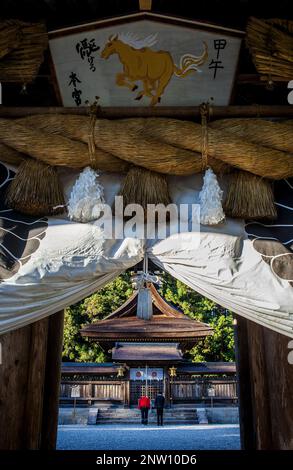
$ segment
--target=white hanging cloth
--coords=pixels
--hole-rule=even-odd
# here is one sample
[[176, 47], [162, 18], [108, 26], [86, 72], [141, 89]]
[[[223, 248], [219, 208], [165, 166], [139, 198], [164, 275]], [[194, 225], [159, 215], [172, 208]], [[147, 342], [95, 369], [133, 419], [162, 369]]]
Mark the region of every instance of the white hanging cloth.
[[[240, 315], [278, 332], [293, 338], [293, 289], [290, 284], [293, 264], [292, 241], [292, 197], [293, 185], [288, 184], [284, 189], [279, 210], [283, 212], [282, 218], [271, 226], [258, 223], [245, 225], [244, 221], [227, 218], [226, 223], [213, 226], [201, 225], [198, 232], [175, 234], [164, 240], [141, 240], [133, 238], [126, 238], [119, 240], [106, 240], [96, 222], [84, 223], [71, 222], [66, 216], [38, 218], [26, 217], [0, 205], [0, 279], [0, 334], [27, 325], [74, 303], [95, 292], [122, 272], [141, 261], [146, 251], [151, 260], [196, 291]], [[177, 204], [198, 202], [201, 185], [201, 175], [188, 177], [169, 177], [169, 187], [171, 198]], [[117, 195], [122, 179], [120, 175], [101, 175], [101, 183], [105, 190], [105, 201], [111, 204], [113, 200], [113, 187]], [[0, 164], [0, 193], [5, 190], [13, 175], [5, 164]], [[66, 175], [65, 193], [69, 194], [77, 176]], [[284, 244], [279, 243], [280, 238]]]

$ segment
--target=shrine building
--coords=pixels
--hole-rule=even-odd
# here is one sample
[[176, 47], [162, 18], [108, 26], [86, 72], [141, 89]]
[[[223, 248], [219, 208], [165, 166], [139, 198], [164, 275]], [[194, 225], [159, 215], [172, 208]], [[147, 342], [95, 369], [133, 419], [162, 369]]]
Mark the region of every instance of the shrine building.
[[[82, 336], [100, 344], [104, 351], [111, 356], [112, 362], [104, 364], [62, 363], [61, 402], [70, 399], [70, 388], [73, 382], [79, 384], [81, 389], [80, 401], [121, 403], [125, 406], [136, 405], [141, 394], [146, 394], [153, 400], [159, 391], [165, 395], [167, 405], [174, 403], [194, 403], [198, 401], [209, 400], [209, 390], [212, 388], [216, 397], [220, 400], [234, 401], [237, 395], [236, 390], [235, 363], [193, 363], [186, 358], [186, 353], [200, 341], [213, 334], [213, 330], [208, 324], [192, 319], [166, 301], [160, 294], [153, 283], [147, 283], [147, 287], [134, 292], [132, 296], [119, 308], [102, 320], [84, 327], [81, 331]], [[144, 295], [143, 300], [138, 297]]]

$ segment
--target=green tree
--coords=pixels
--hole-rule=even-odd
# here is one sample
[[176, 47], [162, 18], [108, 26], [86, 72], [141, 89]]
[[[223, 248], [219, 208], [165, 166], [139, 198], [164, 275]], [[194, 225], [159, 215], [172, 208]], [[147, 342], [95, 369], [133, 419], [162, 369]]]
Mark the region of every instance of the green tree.
[[235, 361], [234, 342], [233, 319], [232, 312], [218, 305], [214, 302], [199, 294], [181, 282], [173, 278], [169, 275], [165, 275], [162, 287], [161, 292], [165, 299], [181, 309], [187, 315], [192, 318], [209, 324], [214, 330], [214, 334], [200, 341], [189, 351], [188, 355], [193, 362], [204, 361]]
[[65, 310], [63, 361], [91, 362], [105, 362], [106, 356], [99, 344], [82, 337], [80, 333], [80, 329], [87, 325], [103, 318], [124, 303], [132, 293], [130, 277], [130, 273], [127, 272], [117, 277], [116, 279], [94, 294], [71, 306]]

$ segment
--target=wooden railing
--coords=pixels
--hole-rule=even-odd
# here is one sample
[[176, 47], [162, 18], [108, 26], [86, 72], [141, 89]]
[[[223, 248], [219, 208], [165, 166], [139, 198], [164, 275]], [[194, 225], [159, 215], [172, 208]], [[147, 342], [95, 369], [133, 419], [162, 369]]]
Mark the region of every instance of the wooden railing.
[[204, 401], [211, 398], [209, 394], [209, 389], [213, 389], [214, 393], [213, 400], [226, 400], [237, 401], [237, 383], [236, 379], [230, 379], [224, 378], [218, 379], [203, 379], [181, 380], [175, 380], [170, 383], [170, 396], [174, 402], [195, 402], [203, 400]]
[[89, 401], [88, 402], [104, 400], [123, 402], [125, 402], [126, 398], [125, 394], [126, 390], [126, 385], [125, 381], [81, 381], [77, 380], [73, 381], [61, 381], [60, 392], [60, 402], [74, 401], [71, 395], [72, 387], [75, 386], [79, 386], [79, 391], [80, 397], [78, 397], [76, 401], [83, 402]]
[[[160, 389], [164, 390], [167, 400], [176, 403], [187, 403], [204, 402], [208, 404], [211, 399], [209, 391], [212, 387], [214, 391], [213, 401], [237, 402], [237, 382], [235, 377], [227, 378], [218, 377], [210, 378], [212, 377], [203, 378], [177, 377], [172, 380], [166, 382], [164, 387], [162, 382]], [[127, 404], [137, 402], [137, 397], [133, 398], [133, 390], [130, 391], [130, 380], [90, 380], [78, 377], [70, 380], [61, 378], [60, 395], [60, 403], [73, 402], [72, 392], [72, 387], [78, 385], [80, 396], [76, 401], [90, 404], [96, 401], [113, 401]], [[143, 393], [143, 383], [142, 385], [141, 393]]]

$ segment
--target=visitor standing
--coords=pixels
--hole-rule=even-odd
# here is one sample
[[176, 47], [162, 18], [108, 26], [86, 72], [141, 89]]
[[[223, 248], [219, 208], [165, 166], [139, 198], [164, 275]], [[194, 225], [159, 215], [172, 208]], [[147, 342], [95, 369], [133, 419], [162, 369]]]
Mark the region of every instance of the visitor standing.
[[145, 395], [140, 398], [138, 403], [138, 407], [141, 411], [141, 420], [142, 424], [147, 425], [148, 423], [148, 414], [150, 407], [150, 400], [148, 396]]
[[160, 425], [163, 426], [163, 415], [164, 409], [165, 399], [162, 393], [159, 392], [156, 397], [155, 402], [155, 407], [157, 411], [157, 425], [160, 426]]

